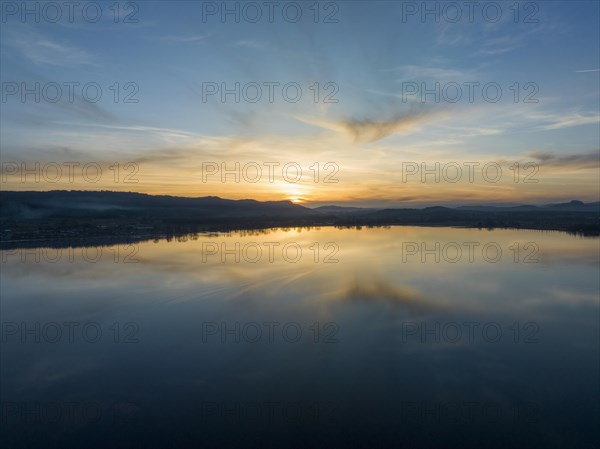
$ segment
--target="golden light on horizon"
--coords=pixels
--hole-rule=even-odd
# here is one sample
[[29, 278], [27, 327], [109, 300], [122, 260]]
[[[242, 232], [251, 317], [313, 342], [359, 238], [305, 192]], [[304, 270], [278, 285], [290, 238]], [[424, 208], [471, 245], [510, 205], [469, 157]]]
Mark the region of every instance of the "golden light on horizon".
[[[532, 183], [515, 182], [515, 173], [506, 162], [496, 162], [499, 158], [490, 158], [480, 163], [495, 163], [502, 166], [502, 178], [497, 182], [487, 182], [480, 169], [474, 172], [473, 183], [464, 169], [458, 182], [446, 181], [442, 170], [439, 175], [440, 182], [422, 182], [421, 173], [412, 174], [405, 181], [399, 173], [388, 175], [386, 167], [379, 165], [367, 170], [352, 166], [344, 170], [343, 175], [336, 175], [339, 182], [325, 182], [324, 176], [319, 176], [319, 183], [307, 175], [296, 182], [291, 178], [273, 179], [265, 172], [259, 182], [253, 183], [247, 182], [241, 175], [238, 181], [232, 174], [224, 180], [219, 172], [203, 182], [190, 157], [187, 161], [189, 167], [170, 168], [154, 163], [136, 163], [134, 174], [130, 169], [117, 172], [106, 162], [98, 163], [103, 177], [97, 182], [90, 182], [90, 174], [85, 179], [80, 165], [70, 178], [64, 164], [59, 181], [52, 179], [56, 170], [47, 163], [41, 164], [36, 173], [34, 165], [10, 162], [13, 171], [6, 170], [2, 175], [2, 188], [15, 191], [38, 190], [42, 191], [59, 190], [100, 190], [137, 192], [153, 195], [167, 195], [187, 197], [216, 196], [230, 200], [251, 199], [259, 201], [290, 201], [295, 204], [333, 204], [350, 206], [401, 207], [408, 205], [474, 204], [487, 202], [544, 204], [564, 202], [576, 199], [586, 202], [597, 201], [597, 168], [590, 166], [565, 167], [540, 164], [541, 170], [531, 178], [540, 182]], [[429, 175], [428, 181], [433, 180], [433, 175]], [[520, 174], [522, 180], [527, 173]], [[306, 162], [303, 167], [311, 165]]]
[[295, 204], [300, 204], [305, 202], [309, 199], [307, 194], [311, 190], [309, 186], [297, 184], [294, 184], [282, 181], [275, 181], [275, 188], [285, 195], [285, 199], [290, 201]]

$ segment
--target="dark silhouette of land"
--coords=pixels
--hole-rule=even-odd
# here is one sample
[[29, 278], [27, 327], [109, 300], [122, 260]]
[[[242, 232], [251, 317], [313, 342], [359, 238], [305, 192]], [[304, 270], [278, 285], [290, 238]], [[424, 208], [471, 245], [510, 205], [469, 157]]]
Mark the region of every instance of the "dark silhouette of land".
[[37, 192], [0, 191], [0, 243], [3, 248], [64, 245], [66, 241], [77, 241], [89, 244], [104, 244], [135, 241], [203, 232], [307, 226], [387, 226], [392, 225], [468, 227], [477, 228], [510, 228], [554, 230], [593, 236], [600, 234], [600, 203], [583, 203], [579, 201], [541, 206], [486, 206], [405, 208], [385, 209], [326, 206], [312, 209], [287, 201], [228, 200], [217, 197], [188, 198], [125, 192], [99, 191], [59, 191]]

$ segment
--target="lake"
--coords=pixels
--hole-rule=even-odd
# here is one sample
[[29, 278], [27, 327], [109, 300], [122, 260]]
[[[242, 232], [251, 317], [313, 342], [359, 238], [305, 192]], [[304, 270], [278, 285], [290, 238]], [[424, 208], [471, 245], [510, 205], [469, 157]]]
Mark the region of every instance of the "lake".
[[267, 448], [449, 447], [592, 448], [599, 442], [599, 239], [557, 232], [413, 227], [342, 229], [323, 227], [209, 234], [100, 247], [46, 248], [1, 251], [1, 440], [10, 448], [248, 447]]

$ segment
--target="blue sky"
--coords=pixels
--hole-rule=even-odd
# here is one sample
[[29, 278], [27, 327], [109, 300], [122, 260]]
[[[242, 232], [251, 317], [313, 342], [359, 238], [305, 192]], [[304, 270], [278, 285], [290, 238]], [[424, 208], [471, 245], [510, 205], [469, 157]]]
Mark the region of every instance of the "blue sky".
[[[257, 2], [264, 16], [256, 23], [250, 23], [242, 13], [238, 24], [233, 16], [203, 15], [203, 8], [222, 7], [222, 2], [154, 2], [137, 2], [136, 23], [114, 23], [111, 2], [99, 2], [103, 17], [95, 24], [85, 20], [77, 8], [72, 22], [63, 8], [63, 20], [51, 24], [42, 14], [39, 23], [3, 7], [1, 30], [2, 125], [2, 161], [27, 162], [95, 161], [102, 164], [134, 162], [140, 165], [138, 185], [71, 185], [64, 188], [103, 188], [196, 196], [215, 195], [233, 198], [292, 199], [309, 204], [413, 204], [487, 202], [548, 202], [574, 198], [598, 200], [600, 49], [599, 2], [519, 2], [519, 20], [515, 23], [513, 2], [499, 2], [502, 16], [494, 23], [484, 17], [478, 7], [471, 22], [463, 5], [461, 20], [453, 24], [447, 16], [402, 16], [407, 7], [422, 7], [422, 2], [320, 2], [318, 24], [314, 20], [314, 2], [296, 2], [303, 14], [297, 24], [285, 19], [277, 6], [271, 23], [264, 2]], [[539, 182], [527, 185], [511, 182], [508, 172], [500, 183], [402, 183], [399, 173], [405, 161], [431, 164], [468, 161], [495, 162], [507, 167], [514, 163], [540, 163]], [[308, 176], [295, 186], [285, 182], [234, 183], [200, 182], [203, 161], [232, 164], [264, 161], [295, 162], [306, 169], [315, 162], [339, 165], [338, 184], [315, 184]], [[7, 94], [8, 83], [31, 86], [35, 83], [96, 82], [104, 94], [96, 104], [85, 100], [79, 87], [70, 102], [65, 89], [58, 103]], [[234, 87], [236, 82], [263, 85], [262, 98], [255, 103], [212, 95], [203, 101], [203, 82]], [[455, 103], [414, 95], [401, 98], [406, 86], [435, 86], [436, 81], [441, 86], [462, 86], [463, 98]], [[286, 102], [276, 86], [274, 101], [269, 103], [264, 82], [299, 83], [303, 97], [296, 103]], [[474, 102], [468, 102], [464, 82], [495, 83], [503, 89], [500, 101], [493, 103], [484, 99], [480, 87], [474, 87]], [[57, 185], [20, 183], [4, 182], [2, 188], [51, 189]], [[123, 96], [132, 92], [135, 83], [137, 103], [123, 103]], [[119, 82], [120, 99], [116, 103], [110, 87]], [[445, 8], [449, 2], [428, 2], [428, 8]], [[313, 100], [314, 82], [320, 85], [319, 103]], [[335, 89], [336, 104], [322, 102]], [[243, 8], [244, 3], [226, 2], [227, 8]], [[122, 1], [121, 14], [132, 10]], [[515, 82], [519, 87], [519, 101], [514, 98]], [[323, 23], [328, 14], [337, 23]], [[524, 102], [528, 94], [536, 103]]]

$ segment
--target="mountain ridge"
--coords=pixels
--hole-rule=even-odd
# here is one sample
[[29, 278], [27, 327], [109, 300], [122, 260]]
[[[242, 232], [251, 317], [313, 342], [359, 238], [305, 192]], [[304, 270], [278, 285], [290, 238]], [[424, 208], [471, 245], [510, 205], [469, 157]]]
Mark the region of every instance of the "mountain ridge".
[[153, 195], [134, 192], [58, 190], [45, 192], [33, 191], [0, 191], [0, 241], [3, 245], [10, 242], [63, 238], [91, 238], [139, 235], [142, 231], [147, 235], [178, 235], [195, 232], [309, 226], [438, 226], [484, 228], [502, 228], [556, 230], [588, 235], [600, 235], [600, 202], [584, 203], [578, 200], [539, 206], [464, 206], [460, 207], [432, 206], [421, 208], [352, 208], [337, 206], [325, 206], [313, 209], [287, 201], [259, 201], [251, 199], [233, 200], [212, 196], [188, 198], [165, 195]]

